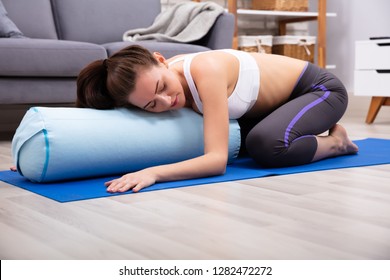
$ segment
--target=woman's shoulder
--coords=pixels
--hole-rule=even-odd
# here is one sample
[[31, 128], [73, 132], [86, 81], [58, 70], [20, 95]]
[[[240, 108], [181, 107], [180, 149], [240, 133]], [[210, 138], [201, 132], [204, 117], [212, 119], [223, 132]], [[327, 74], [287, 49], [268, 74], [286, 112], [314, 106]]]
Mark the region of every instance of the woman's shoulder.
[[239, 61], [233, 56], [231, 54], [219, 51], [211, 51], [202, 53], [193, 57], [190, 68], [191, 74], [196, 84], [203, 83], [207, 83], [207, 87], [210, 91], [210, 85], [218, 86], [218, 84], [227, 85], [231, 84], [236, 82], [239, 71], [240, 65]]
[[208, 75], [212, 76], [216, 76], [221, 75], [221, 73], [227, 72], [232, 66], [234, 62], [227, 53], [223, 53], [219, 51], [208, 51], [210, 52], [205, 52], [197, 54], [191, 59], [191, 73], [194, 75], [199, 74], [197, 75], [203, 76]]
[[198, 53], [193, 54], [193, 57], [191, 63], [191, 69], [199, 67], [205, 69], [215, 70], [220, 69], [226, 69], [229, 65], [233, 66], [232, 64], [236, 60], [234, 56], [232, 54], [218, 50], [212, 50], [210, 51], [209, 51]]

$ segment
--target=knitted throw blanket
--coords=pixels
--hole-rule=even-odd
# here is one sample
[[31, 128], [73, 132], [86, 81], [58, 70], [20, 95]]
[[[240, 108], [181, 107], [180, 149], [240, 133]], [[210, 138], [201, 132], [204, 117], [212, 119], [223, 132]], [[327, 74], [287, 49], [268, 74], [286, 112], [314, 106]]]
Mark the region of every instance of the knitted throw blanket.
[[158, 15], [152, 25], [146, 28], [140, 28], [126, 31], [123, 35], [123, 41], [157, 40], [157, 41], [186, 43], [196, 41], [200, 39], [207, 34], [217, 19], [224, 11], [224, 7], [212, 2], [204, 2], [200, 3], [194, 2], [185, 2], [174, 5]]

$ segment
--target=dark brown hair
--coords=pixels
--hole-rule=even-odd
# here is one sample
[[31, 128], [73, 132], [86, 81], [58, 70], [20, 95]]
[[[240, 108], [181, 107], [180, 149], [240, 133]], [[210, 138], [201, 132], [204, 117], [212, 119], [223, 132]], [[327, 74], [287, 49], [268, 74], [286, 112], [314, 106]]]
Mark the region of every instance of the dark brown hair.
[[77, 97], [76, 106], [84, 108], [107, 109], [111, 109], [117, 107], [126, 107], [130, 105], [127, 100], [129, 95], [134, 89], [138, 73], [141, 66], [146, 69], [158, 64], [158, 62], [149, 50], [137, 45], [132, 45], [117, 52], [107, 59], [94, 61], [85, 67], [78, 76], [77, 81]]

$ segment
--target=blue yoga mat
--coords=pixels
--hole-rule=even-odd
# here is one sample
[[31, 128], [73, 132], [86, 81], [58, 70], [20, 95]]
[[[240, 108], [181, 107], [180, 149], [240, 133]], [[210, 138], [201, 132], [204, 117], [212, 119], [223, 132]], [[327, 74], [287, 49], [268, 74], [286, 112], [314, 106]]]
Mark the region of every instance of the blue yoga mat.
[[[188, 180], [159, 183], [140, 191], [143, 192], [205, 184], [229, 181], [240, 180], [276, 175], [282, 175], [306, 172], [355, 167], [384, 164], [390, 164], [390, 140], [370, 138], [367, 139], [354, 141], [359, 147], [359, 153], [355, 155], [349, 155], [332, 158], [327, 159], [313, 163], [294, 167], [266, 169], [258, 167], [254, 161], [249, 158], [239, 158], [232, 164], [228, 165], [225, 175], [211, 177]], [[27, 180], [16, 172], [8, 171], [0, 171], [0, 180], [10, 184], [30, 191], [48, 198], [61, 202], [68, 202], [87, 199], [106, 197], [133, 193], [131, 191], [120, 194], [113, 194], [106, 192], [105, 182], [116, 177], [95, 178], [83, 180], [41, 184], [33, 183]]]

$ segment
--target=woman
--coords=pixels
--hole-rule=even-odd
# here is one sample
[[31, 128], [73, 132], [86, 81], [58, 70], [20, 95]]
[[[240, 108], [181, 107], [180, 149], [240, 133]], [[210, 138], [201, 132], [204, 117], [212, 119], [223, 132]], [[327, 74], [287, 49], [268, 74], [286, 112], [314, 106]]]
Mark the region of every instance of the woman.
[[[157, 53], [151, 53], [141, 46], [130, 46], [118, 52], [107, 59], [95, 61], [82, 70], [78, 78], [77, 107], [104, 109], [119, 107], [133, 106], [156, 113], [188, 107], [204, 116], [204, 155], [177, 163], [157, 166], [130, 173], [106, 183], [108, 192], [124, 192], [131, 189], [136, 192], [159, 181], [170, 181], [223, 174], [226, 168], [228, 153], [228, 139], [229, 119], [238, 119], [242, 126], [243, 136], [248, 154], [263, 167], [280, 167], [304, 164], [331, 157], [358, 152], [358, 148], [348, 137], [344, 128], [337, 123], [346, 110], [348, 97], [345, 88], [336, 77], [311, 63], [283, 56], [244, 52], [233, 50], [219, 50], [193, 54], [181, 55], [168, 59]], [[328, 130], [329, 135], [320, 135]]]

